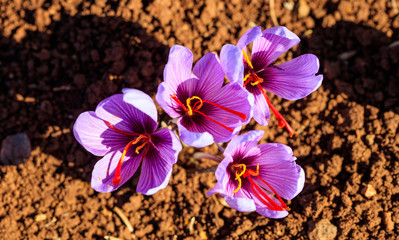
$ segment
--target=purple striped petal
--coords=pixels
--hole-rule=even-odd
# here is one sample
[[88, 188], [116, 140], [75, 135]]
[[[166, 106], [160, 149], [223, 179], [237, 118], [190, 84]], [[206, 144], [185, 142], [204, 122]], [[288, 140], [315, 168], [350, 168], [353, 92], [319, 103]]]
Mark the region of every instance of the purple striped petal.
[[249, 29], [246, 33], [243, 34], [243, 35], [239, 40], [237, 44], [237, 47], [241, 50], [243, 49], [249, 44], [262, 35], [261, 27], [259, 26]]
[[175, 92], [170, 89], [166, 82], [162, 82], [158, 87], [157, 93], [156, 96], [156, 100], [157, 102], [171, 118], [175, 118], [180, 117], [180, 115], [173, 106], [176, 105], [176, 104], [170, 96], [175, 94]]
[[119, 129], [119, 130], [130, 133], [150, 133], [154, 132], [157, 127], [157, 122], [152, 118], [155, 116], [150, 116], [139, 110], [129, 103], [123, 100], [123, 94], [116, 94], [100, 102], [97, 107], [95, 111], [96, 115], [100, 118], [111, 123], [111, 124]]
[[305, 97], [317, 89], [321, 84], [323, 79], [323, 75], [315, 75], [319, 69], [319, 60], [314, 54], [305, 54], [281, 64], [276, 67], [270, 67], [258, 75], [266, 80], [262, 85], [265, 89], [283, 98], [290, 100], [297, 100]]
[[203, 97], [205, 98], [209, 95], [215, 95], [222, 86], [224, 81], [224, 73], [219, 61], [217, 54], [213, 53], [206, 53], [195, 65], [193, 69], [193, 73], [199, 80], [196, 87], [197, 91], [200, 92], [207, 93]]
[[270, 110], [266, 101], [265, 98], [261, 92], [261, 90], [257, 88], [256, 88], [252, 90], [255, 99], [253, 107], [253, 117], [257, 123], [258, 123], [263, 126], [267, 126], [269, 122], [270, 116]]
[[241, 50], [237, 47], [233, 45], [229, 44], [223, 46], [221, 51], [220, 54], [220, 59], [222, 68], [228, 80], [232, 83], [237, 82], [242, 86], [243, 84], [244, 69], [243, 58], [243, 54]]
[[93, 111], [88, 111], [80, 114], [75, 123], [73, 128], [73, 132], [76, 139], [86, 150], [93, 154], [97, 156], [103, 156], [107, 153], [122, 148], [129, 142], [129, 138], [125, 135], [119, 133], [109, 128], [102, 119], [98, 118]]
[[[245, 90], [237, 83], [228, 84], [219, 90], [217, 95], [215, 95], [210, 98], [203, 98], [200, 92], [198, 95], [204, 100], [203, 107], [198, 111], [202, 113], [195, 112], [193, 116], [183, 116], [178, 123], [182, 141], [188, 145], [197, 147], [210, 145], [213, 141], [218, 142], [225, 142], [229, 140], [238, 133], [242, 125], [246, 123], [250, 120], [252, 112], [252, 107], [251, 106], [253, 99], [252, 95]], [[245, 120], [228, 111], [222, 109], [214, 105], [215, 104], [236, 111], [245, 115], [246, 119]], [[187, 81], [179, 87], [183, 89], [183, 86], [188, 85], [189, 81]], [[181, 94], [190, 90], [188, 86], [186, 90], [182, 90]], [[213, 104], [205, 102], [206, 101], [212, 102]], [[234, 129], [231, 131], [227, 128]], [[221, 126], [220, 124], [224, 125], [225, 127]], [[209, 133], [212, 137], [210, 139]]]
[[231, 83], [226, 85], [221, 89], [219, 90], [219, 94], [215, 95], [210, 99], [205, 100], [211, 101], [222, 106], [233, 110], [246, 115], [245, 120], [233, 114], [223, 110], [216, 111], [215, 113], [219, 115], [218, 117], [220, 118], [227, 124], [235, 126], [247, 124], [250, 120], [252, 116], [252, 108], [254, 101], [254, 96], [241, 87], [239, 83]]
[[246, 148], [250, 148], [255, 146], [257, 142], [260, 141], [260, 140], [264, 134], [264, 132], [260, 130], [253, 130], [244, 134], [238, 135], [232, 138], [231, 140], [225, 149], [224, 153], [222, 153], [226, 156], [232, 154], [232, 152], [236, 150], [241, 145], [245, 143], [251, 142], [255, 144], [255, 145], [251, 146], [246, 146]]
[[178, 85], [184, 81], [191, 78], [191, 70], [193, 62], [193, 55], [189, 49], [185, 47], [178, 45], [174, 45], [170, 50], [168, 61], [165, 67], [164, 72], [164, 80], [169, 86], [172, 90], [176, 90]]
[[139, 90], [135, 89], [128, 89], [128, 88], [122, 90], [123, 94], [123, 101], [130, 104], [131, 105], [137, 109], [151, 117], [153, 121], [157, 122], [158, 118], [158, 115], [155, 104], [150, 96]]
[[297, 45], [300, 41], [297, 35], [296, 35], [284, 27], [274, 27], [263, 31], [262, 37], [257, 38], [254, 40], [252, 52], [252, 59], [251, 61], [254, 67], [257, 71], [263, 69], [267, 67], [272, 63], [280, 56], [293, 46]]
[[138, 155], [134, 153], [134, 149], [130, 148], [127, 153], [124, 159], [121, 169], [121, 179], [120, 183], [115, 185], [112, 181], [114, 177], [116, 167], [122, 155], [123, 149], [116, 151], [111, 152], [107, 154], [95, 164], [92, 174], [91, 185], [93, 189], [99, 192], [109, 192], [113, 191], [117, 189], [130, 179], [136, 171], [140, 164], [140, 161], [143, 153], [142, 152]]
[[150, 195], [156, 193], [157, 191], [166, 187], [169, 181], [172, 171], [173, 164], [176, 163], [178, 155], [182, 148], [180, 142], [174, 133], [167, 128], [163, 128], [152, 135], [151, 138], [152, 146], [143, 160], [140, 178], [137, 187], [137, 191], [146, 195]]

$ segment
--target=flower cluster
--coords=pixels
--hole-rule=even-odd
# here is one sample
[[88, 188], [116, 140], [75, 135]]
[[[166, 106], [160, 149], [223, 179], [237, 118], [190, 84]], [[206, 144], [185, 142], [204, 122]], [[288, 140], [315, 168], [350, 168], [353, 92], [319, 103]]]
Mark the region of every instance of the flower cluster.
[[[156, 97], [157, 102], [171, 118], [175, 119], [178, 136], [167, 127], [157, 130], [157, 112], [154, 102], [147, 94], [135, 89], [124, 89], [122, 94], [116, 94], [100, 102], [95, 110], [82, 113], [77, 119], [74, 126], [74, 136], [81, 145], [94, 155], [103, 157], [94, 166], [91, 182], [92, 187], [99, 192], [107, 192], [114, 191], [131, 178], [137, 170], [141, 168], [137, 191], [144, 194], [150, 195], [167, 186], [175, 163], [182, 148], [181, 140], [184, 144], [195, 147], [205, 147], [215, 142], [222, 143], [230, 141], [223, 153], [225, 158], [221, 161], [216, 171], [217, 184], [207, 195], [219, 193], [233, 209], [244, 212], [255, 211], [264, 216], [272, 218], [281, 218], [287, 216], [289, 209], [283, 199], [290, 200], [302, 190], [304, 183], [304, 173], [301, 167], [296, 164], [291, 148], [283, 144], [271, 143], [257, 145], [264, 133], [260, 131], [250, 131], [239, 136], [240, 129], [253, 118], [261, 125], [268, 125], [271, 110], [277, 119], [279, 127], [285, 127], [291, 136], [295, 134], [294, 130], [272, 104], [268, 97], [267, 91], [289, 100], [295, 100], [305, 97], [317, 89], [322, 81], [322, 75], [317, 75], [319, 64], [317, 57], [311, 54], [306, 54], [284, 63], [275, 66], [274, 62], [278, 57], [300, 41], [296, 35], [284, 27], [273, 27], [262, 32], [259, 26], [246, 31], [236, 45], [228, 44], [221, 49], [220, 57], [214, 53], [207, 53], [193, 66], [193, 55], [190, 50], [182, 46], [176, 45], [171, 48], [168, 61], [164, 70], [164, 81], [159, 85]], [[251, 54], [246, 48], [252, 43]], [[230, 83], [225, 84], [225, 76]]]

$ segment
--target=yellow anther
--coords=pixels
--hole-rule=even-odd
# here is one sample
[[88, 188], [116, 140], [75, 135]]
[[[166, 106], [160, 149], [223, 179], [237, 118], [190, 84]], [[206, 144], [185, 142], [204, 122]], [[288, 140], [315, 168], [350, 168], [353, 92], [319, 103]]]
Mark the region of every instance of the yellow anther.
[[186, 102], [188, 109], [188, 115], [191, 115], [189, 116], [193, 115], [193, 109], [192, 109], [191, 104], [191, 100], [195, 99], [199, 100], [200, 104], [197, 108], [196, 106], [196, 109], [194, 109], [195, 110], [200, 109], [202, 107], [203, 103], [202, 99], [201, 98], [197, 96], [193, 96], [193, 97], [187, 99]]
[[246, 171], [246, 165], [244, 164], [236, 164], [238, 165], [233, 165], [233, 167], [238, 168], [238, 167], [242, 168], [242, 171], [239, 173], [240, 172], [236, 171], [236, 176], [235, 180], [238, 180], [238, 185], [237, 189], [232, 192], [232, 193], [236, 193], [241, 187], [242, 184], [241, 177]]
[[239, 178], [235, 180], [238, 180], [238, 185], [237, 189], [232, 192], [232, 193], [236, 193], [241, 187], [241, 178]]
[[252, 82], [250, 83], [253, 87], [254, 86], [259, 84], [259, 81], [255, 81], [257, 82]]
[[246, 74], [243, 80], [244, 82], [248, 80], [248, 78], [250, 75], [251, 74], [247, 74], [247, 76]]
[[123, 163], [123, 161], [128, 149], [124, 149], [124, 150], [120, 159], [121, 163]]
[[242, 50], [244, 58], [248, 65], [253, 69], [253, 66], [246, 52], [244, 51], [246, 50]]

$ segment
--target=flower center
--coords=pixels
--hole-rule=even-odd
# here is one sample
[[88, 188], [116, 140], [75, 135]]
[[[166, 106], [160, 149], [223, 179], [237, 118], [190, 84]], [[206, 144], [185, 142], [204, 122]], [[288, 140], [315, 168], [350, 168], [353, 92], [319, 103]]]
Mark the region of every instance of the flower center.
[[249, 83], [253, 86], [258, 86], [259, 89], [263, 95], [269, 107], [278, 120], [278, 127], [282, 128], [286, 127], [291, 137], [296, 133], [293, 129], [284, 118], [276, 109], [272, 104], [265, 91], [261, 85], [264, 81], [264, 79], [260, 78], [255, 71], [251, 62], [248, 56], [244, 50], [242, 50], [244, 58], [244, 62], [249, 66], [249, 69], [246, 69], [250, 72], [244, 76], [244, 87], [247, 87], [248, 82]]
[[115, 170], [114, 179], [113, 177], [112, 183], [116, 185], [120, 183], [121, 179], [121, 170], [122, 164], [127, 152], [130, 148], [131, 146], [136, 144], [141, 143], [141, 145], [137, 146], [135, 150], [135, 154], [140, 154], [140, 150], [144, 148], [145, 148], [144, 152], [140, 160], [141, 162], [148, 152], [150, 143], [151, 143], [151, 136], [148, 134], [146, 134], [130, 133], [122, 131], [113, 126], [107, 121], [104, 122], [112, 129], [118, 132], [119, 133], [126, 135], [135, 136], [136, 138], [128, 143], [125, 147], [122, 153], [122, 155]]
[[[257, 196], [259, 200], [263, 203], [271, 210], [275, 211], [279, 211], [290, 210], [286, 205], [279, 195], [266, 181], [259, 176], [259, 163], [255, 171], [251, 169], [247, 168], [245, 164], [234, 164], [231, 168], [232, 171], [235, 172], [236, 177], [235, 178], [238, 182], [238, 188], [231, 193], [236, 193], [240, 188], [241, 190], [242, 182], [241, 177], [248, 178], [251, 184], [251, 189], [253, 193]], [[257, 186], [259, 185], [253, 181], [252, 177], [256, 177], [266, 185], [274, 194], [277, 197], [280, 204], [276, 203], [272, 198], [267, 195], [271, 193], [263, 187]]]
[[203, 116], [209, 120], [230, 131], [231, 132], [235, 131], [233, 130], [235, 129], [230, 128], [219, 122], [209, 117], [209, 116], [199, 110], [203, 107], [204, 103], [212, 105], [230, 113], [239, 117], [244, 120], [246, 119], [246, 115], [242, 113], [233, 110], [222, 106], [210, 101], [204, 100], [197, 96], [194, 96], [186, 99], [186, 105], [184, 105], [177, 97], [175, 93], [175, 95], [171, 95], [171, 97], [179, 106], [183, 108], [183, 109], [189, 116], [193, 116], [195, 112], [196, 113], [199, 114]]

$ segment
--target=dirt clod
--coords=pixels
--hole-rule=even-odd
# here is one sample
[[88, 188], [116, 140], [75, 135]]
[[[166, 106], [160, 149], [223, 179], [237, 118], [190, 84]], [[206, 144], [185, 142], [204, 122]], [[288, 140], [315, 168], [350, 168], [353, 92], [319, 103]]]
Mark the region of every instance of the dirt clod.
[[309, 232], [309, 239], [316, 240], [330, 240], [335, 239], [335, 238], [337, 235], [337, 227], [332, 224], [331, 223], [328, 219], [322, 219], [315, 224], [314, 229]]
[[368, 198], [371, 198], [372, 197], [377, 193], [373, 186], [371, 184], [367, 184], [366, 186], [362, 188], [361, 193]]

